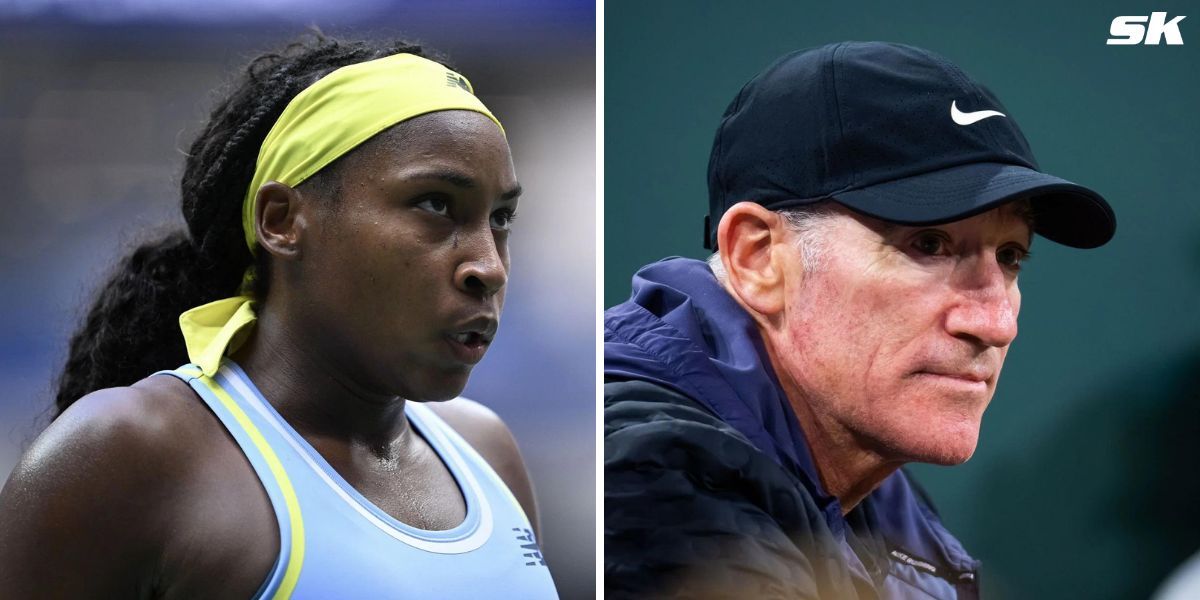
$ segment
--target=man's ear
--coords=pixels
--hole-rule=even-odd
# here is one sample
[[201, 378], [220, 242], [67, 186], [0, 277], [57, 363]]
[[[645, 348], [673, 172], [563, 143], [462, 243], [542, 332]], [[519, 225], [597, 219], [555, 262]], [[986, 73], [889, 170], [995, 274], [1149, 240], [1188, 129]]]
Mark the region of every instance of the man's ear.
[[769, 321], [782, 313], [785, 305], [785, 280], [789, 271], [786, 267], [787, 256], [778, 251], [777, 245], [782, 242], [786, 232], [781, 217], [776, 213], [754, 202], [740, 202], [729, 208], [722, 217], [718, 226], [717, 239], [720, 256], [728, 277], [729, 288], [744, 307]]
[[285, 260], [293, 260], [300, 255], [300, 243], [307, 224], [302, 208], [303, 199], [300, 193], [291, 187], [275, 181], [271, 181], [264, 184], [257, 192], [254, 223], [258, 243], [275, 258]]

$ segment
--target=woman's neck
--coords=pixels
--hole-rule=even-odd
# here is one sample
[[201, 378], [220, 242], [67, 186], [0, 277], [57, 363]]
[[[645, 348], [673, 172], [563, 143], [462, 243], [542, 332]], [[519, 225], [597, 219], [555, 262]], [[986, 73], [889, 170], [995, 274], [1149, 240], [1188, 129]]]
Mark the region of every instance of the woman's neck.
[[377, 393], [365, 388], [346, 373], [321, 341], [305, 334], [312, 329], [290, 326], [295, 322], [271, 305], [260, 305], [257, 323], [251, 336], [234, 354], [234, 358], [276, 410], [305, 438], [330, 438], [363, 447], [383, 459], [399, 450], [410, 429], [404, 414], [405, 399], [396, 396]]

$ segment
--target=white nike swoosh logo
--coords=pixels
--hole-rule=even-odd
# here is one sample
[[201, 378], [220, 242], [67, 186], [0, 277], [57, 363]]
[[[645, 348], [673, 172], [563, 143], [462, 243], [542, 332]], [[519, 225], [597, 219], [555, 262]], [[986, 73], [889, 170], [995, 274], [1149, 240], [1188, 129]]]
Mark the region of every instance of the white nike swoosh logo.
[[992, 110], [985, 110], [973, 112], [962, 112], [956, 106], [956, 101], [952, 101], [951, 109], [950, 113], [953, 121], [957, 124], [963, 126], [970, 125], [984, 119], [995, 116], [1007, 116], [1000, 112]]

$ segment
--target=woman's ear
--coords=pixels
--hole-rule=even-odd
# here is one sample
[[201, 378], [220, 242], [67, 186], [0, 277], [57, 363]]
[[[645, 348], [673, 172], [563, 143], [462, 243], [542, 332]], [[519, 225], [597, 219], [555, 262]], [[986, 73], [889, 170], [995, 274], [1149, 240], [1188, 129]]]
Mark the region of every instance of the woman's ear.
[[305, 233], [307, 222], [302, 209], [303, 198], [294, 188], [275, 181], [269, 181], [259, 188], [256, 198], [254, 225], [258, 243], [275, 258], [283, 260], [292, 260], [298, 258], [300, 253], [300, 243]]
[[753, 202], [740, 202], [729, 208], [722, 217], [718, 226], [717, 238], [720, 257], [728, 277], [727, 285], [731, 292], [757, 319], [772, 322], [785, 308], [785, 281], [792, 269], [787, 268], [791, 256], [785, 256], [781, 250], [787, 242], [785, 225], [777, 213]]

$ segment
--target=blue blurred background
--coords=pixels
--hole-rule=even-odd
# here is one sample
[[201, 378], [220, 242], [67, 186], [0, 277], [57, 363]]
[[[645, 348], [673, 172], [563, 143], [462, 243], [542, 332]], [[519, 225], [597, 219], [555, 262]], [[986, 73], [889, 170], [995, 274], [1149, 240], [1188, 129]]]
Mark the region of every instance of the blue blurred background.
[[[605, 6], [605, 307], [626, 299], [631, 275], [641, 265], [668, 255], [704, 256], [701, 221], [707, 210], [706, 169], [712, 139], [723, 111], [744, 83], [787, 51], [839, 41], [880, 39], [921, 46], [942, 54], [993, 90], [1021, 125], [1045, 171], [1091, 186], [1110, 200], [1119, 220], [1115, 240], [1097, 251], [1077, 251], [1038, 239], [1020, 281], [1023, 297], [1019, 336], [1007, 360], [997, 393], [984, 419], [978, 452], [966, 465], [949, 468], [917, 466], [912, 469], [931, 492], [948, 526], [983, 563], [981, 578], [985, 598], [1146, 598], [1181, 560], [1200, 549], [1200, 267], [1200, 20], [1194, 1], [1052, 3], [1035, 0], [999, 2], [813, 2], [756, 0], [719, 2], [609, 0]], [[1155, 10], [1188, 17], [1179, 23], [1184, 46], [1108, 46], [1110, 22], [1119, 15], [1148, 15]]]
[[507, 129], [519, 177], [526, 190], [512, 240], [513, 271], [500, 335], [464, 393], [496, 410], [512, 428], [532, 474], [541, 511], [543, 550], [563, 597], [592, 597], [595, 587], [595, 6], [590, 2], [520, 0], [512, 2], [355, 0], [325, 1], [240, 0], [114, 1], [24, 0], [0, 4], [0, 208], [0, 379], [7, 385], [0, 402], [0, 480], [5, 479], [24, 448], [44, 425], [67, 340], [94, 288], [119, 256], [156, 227], [180, 224], [177, 187], [185, 149], [219, 96], [215, 90], [256, 54], [279, 47], [312, 26], [342, 38], [413, 38], [446, 54], [470, 80]]

